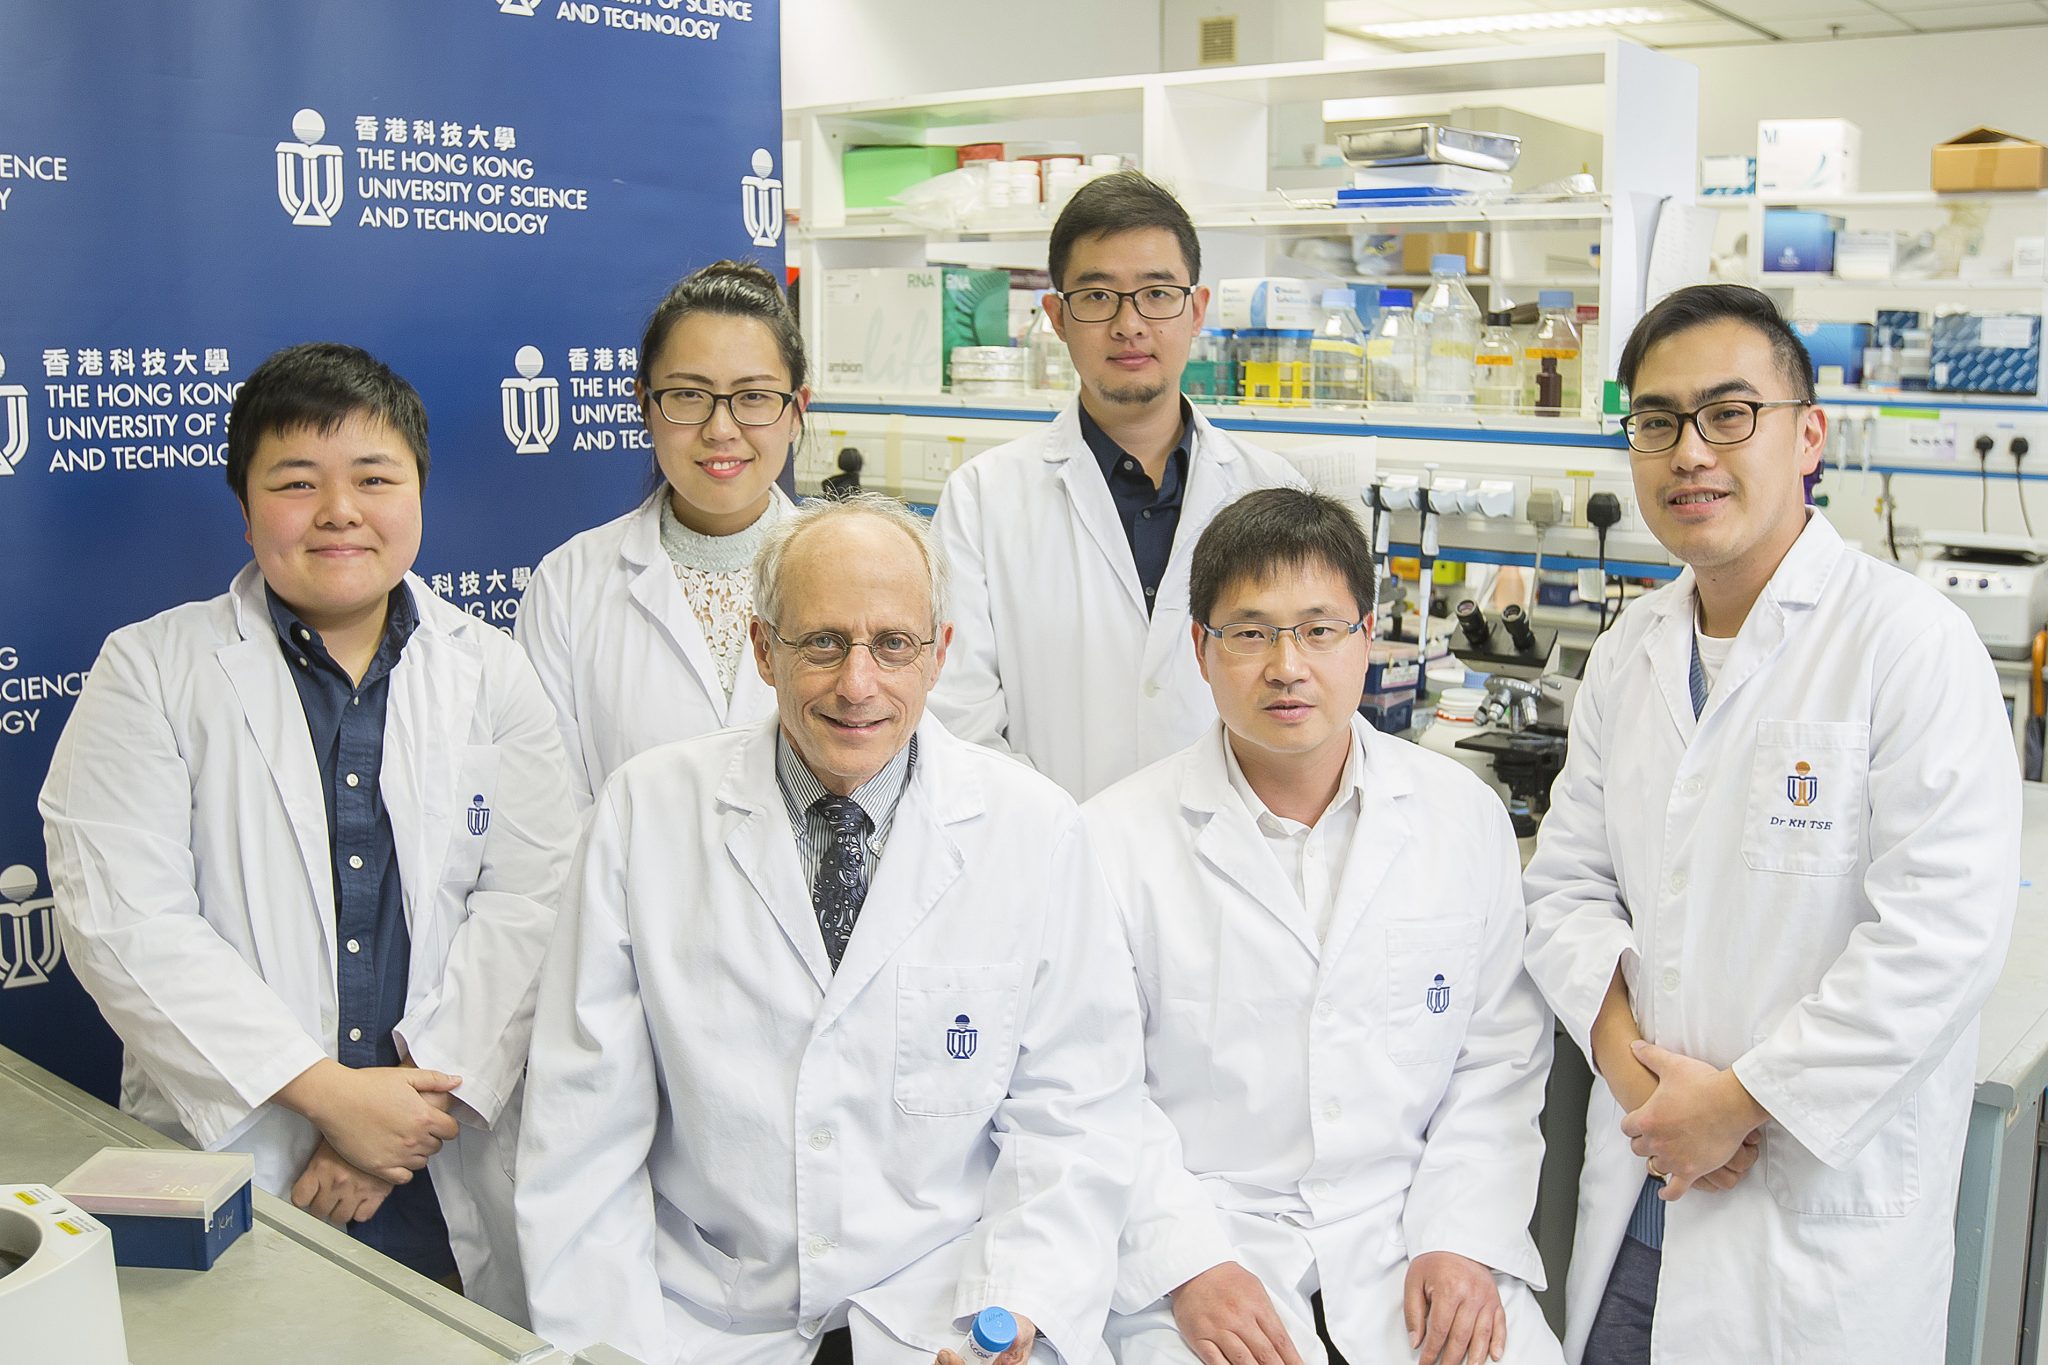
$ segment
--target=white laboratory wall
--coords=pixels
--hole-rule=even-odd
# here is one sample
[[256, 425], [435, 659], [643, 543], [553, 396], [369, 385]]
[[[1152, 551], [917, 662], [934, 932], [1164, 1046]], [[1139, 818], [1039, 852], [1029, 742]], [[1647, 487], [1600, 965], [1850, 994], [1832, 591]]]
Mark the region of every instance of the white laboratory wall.
[[1675, 50], [1700, 68], [1700, 152], [1754, 154], [1758, 119], [1844, 116], [1860, 127], [1864, 157], [1861, 188], [1866, 191], [1927, 189], [1930, 147], [1982, 123], [2036, 139], [2048, 139], [2048, 99], [2042, 95], [2041, 73], [2048, 68], [2048, 26], [1971, 32]]
[[1161, 69], [1161, 0], [953, 0], [940, 7], [923, 0], [785, 0], [780, 13], [785, 107], [896, 98], [943, 91], [1153, 72]]

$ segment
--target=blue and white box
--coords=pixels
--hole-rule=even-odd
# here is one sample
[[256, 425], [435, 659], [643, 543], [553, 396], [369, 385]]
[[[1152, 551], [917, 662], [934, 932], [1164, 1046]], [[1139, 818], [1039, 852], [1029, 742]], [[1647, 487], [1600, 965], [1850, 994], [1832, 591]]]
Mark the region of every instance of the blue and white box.
[[96, 1216], [112, 1233], [116, 1263], [122, 1266], [191, 1270], [209, 1270], [221, 1254], [252, 1225], [253, 1159], [248, 1153], [116, 1148], [104, 1148], [58, 1182], [57, 1189], [79, 1207]]
[[1842, 229], [1844, 219], [1821, 212], [1786, 209], [1768, 209], [1764, 214], [1762, 268], [1766, 272], [1829, 273], [1833, 270], [1835, 237]]
[[[1865, 375], [1864, 352], [1871, 342], [1872, 325], [1864, 323], [1794, 321], [1792, 327], [1808, 351], [1816, 382], [1860, 385]], [[1839, 370], [1839, 375], [1822, 373], [1831, 368]]]
[[1306, 281], [1288, 277], [1252, 277], [1219, 280], [1215, 296], [1216, 306], [1210, 325], [1232, 330], [1249, 329], [1314, 329], [1321, 321], [1320, 311]]
[[1932, 332], [1932, 390], [1951, 392], [2034, 394], [2038, 391], [2041, 363], [2041, 318], [2038, 314], [2008, 313], [1999, 314], [1951, 313], [1935, 317]]
[[1746, 197], [1755, 195], [1757, 179], [1757, 157], [1745, 155], [1715, 155], [1702, 158], [1700, 192], [1702, 197]]

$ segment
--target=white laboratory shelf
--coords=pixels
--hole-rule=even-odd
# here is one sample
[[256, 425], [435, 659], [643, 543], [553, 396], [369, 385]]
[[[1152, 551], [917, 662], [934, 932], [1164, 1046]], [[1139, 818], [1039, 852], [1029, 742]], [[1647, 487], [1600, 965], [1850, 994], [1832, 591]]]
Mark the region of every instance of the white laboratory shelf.
[[[957, 145], [983, 141], [1065, 143], [1088, 153], [1123, 153], [1180, 197], [1201, 235], [1205, 281], [1264, 275], [1330, 276], [1287, 252], [1295, 238], [1353, 233], [1556, 233], [1600, 245], [1599, 270], [1579, 280], [1543, 268], [1539, 245], [1534, 279], [1500, 279], [1509, 286], [1575, 288], [1601, 307], [1602, 332], [1586, 363], [1606, 376], [1641, 309], [1651, 241], [1663, 204], [1693, 197], [1697, 147], [1698, 71], [1684, 60], [1619, 39], [1137, 75], [786, 110], [785, 135], [798, 143], [803, 221], [791, 231], [791, 255], [809, 279], [844, 268], [924, 268], [953, 244], [1015, 242], [1003, 264], [1016, 265], [1048, 236], [1052, 222], [1008, 216], [943, 232], [925, 231], [845, 203], [842, 156], [859, 144]], [[1392, 106], [1449, 109], [1462, 102], [1501, 102], [1590, 87], [1599, 93], [1601, 150], [1590, 170], [1601, 193], [1581, 199], [1334, 208], [1336, 185], [1310, 192], [1277, 190], [1271, 150], [1306, 110], [1324, 124], [1388, 117]], [[821, 288], [805, 311], [806, 341], [822, 357]], [[973, 258], [995, 264], [1000, 248]]]
[[1707, 197], [1700, 200], [1704, 204], [1729, 208], [1748, 208], [1754, 206], [1769, 208], [1793, 207], [1818, 209], [1921, 208], [1971, 203], [2048, 205], [2048, 191], [2003, 191], [1938, 192], [1923, 190], [1867, 192], [1840, 195]]
[[[1355, 230], [1386, 232], [1405, 230], [1545, 229], [1598, 228], [1609, 220], [1612, 208], [1604, 197], [1579, 200], [1481, 204], [1427, 204], [1363, 207], [1304, 207], [1284, 200], [1204, 208], [1191, 215], [1198, 231], [1340, 232]], [[928, 242], [1043, 238], [1051, 234], [1051, 216], [1025, 222], [1013, 217], [997, 220], [966, 220], [958, 229], [931, 229], [889, 218], [850, 215], [844, 225], [796, 228], [791, 235], [794, 242], [924, 240]], [[1597, 287], [1599, 277], [1588, 274], [1583, 283]]]
[[1815, 272], [1767, 272], [1746, 277], [1742, 282], [1764, 290], [1796, 288], [1854, 292], [2019, 293], [2038, 295], [2048, 288], [2048, 281], [2007, 276], [1975, 277], [1856, 279]]

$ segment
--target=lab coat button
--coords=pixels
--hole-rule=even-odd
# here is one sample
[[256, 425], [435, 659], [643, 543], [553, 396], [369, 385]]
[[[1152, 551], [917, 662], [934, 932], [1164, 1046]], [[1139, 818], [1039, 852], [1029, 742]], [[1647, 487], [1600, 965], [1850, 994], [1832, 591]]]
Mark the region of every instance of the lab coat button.
[[1160, 690], [1160, 685], [1155, 682], [1153, 683], [1147, 683], [1144, 688], [1144, 694], [1148, 699], [1158, 697]]
[[831, 1146], [833, 1139], [832, 1133], [828, 1129], [820, 1128], [811, 1133], [809, 1140], [811, 1146], [814, 1150], [823, 1151]]
[[1335, 1011], [1333, 1004], [1326, 1000], [1318, 1003], [1316, 1010], [1318, 1019], [1326, 1021], [1334, 1017]]
[[1310, 1193], [1317, 1197], [1323, 1197], [1328, 1195], [1330, 1191], [1329, 1183], [1325, 1180], [1317, 1179], [1310, 1184]]
[[1340, 1117], [1342, 1113], [1342, 1107], [1339, 1102], [1332, 1100], [1324, 1104], [1322, 1112], [1325, 1118], [1334, 1120]]
[[1663, 988], [1668, 992], [1674, 992], [1678, 989], [1680, 982], [1680, 975], [1676, 968], [1666, 968], [1662, 974], [1661, 981]]
[[1683, 872], [1673, 872], [1668, 880], [1669, 890], [1673, 893], [1683, 892], [1687, 884], [1687, 878]]
[[822, 1236], [813, 1236], [807, 1242], [806, 1251], [811, 1258], [820, 1258], [831, 1248], [832, 1244], [828, 1239]]
[[1686, 796], [1698, 796], [1703, 788], [1703, 783], [1697, 778], [1687, 779], [1683, 789]]

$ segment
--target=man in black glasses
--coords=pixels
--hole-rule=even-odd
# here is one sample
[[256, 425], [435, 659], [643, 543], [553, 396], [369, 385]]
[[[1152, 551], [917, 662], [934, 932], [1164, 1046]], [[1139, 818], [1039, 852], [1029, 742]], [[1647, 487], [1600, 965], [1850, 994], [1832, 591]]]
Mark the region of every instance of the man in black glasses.
[[1536, 1125], [1551, 1057], [1552, 1019], [1522, 967], [1523, 905], [1515, 838], [1499, 797], [1460, 764], [1374, 730], [1357, 714], [1367, 672], [1376, 566], [1357, 516], [1338, 500], [1296, 489], [1257, 489], [1221, 510], [1191, 556], [1192, 654], [1221, 716], [1192, 746], [1101, 793], [1084, 807], [1131, 947], [1144, 1004], [1149, 1139], [1124, 1244], [1108, 1341], [1120, 1365], [1322, 1365], [1316, 1308], [1345, 1361], [1435, 1365], [1557, 1365], [1560, 1350], [1530, 1291], [1544, 1273], [1528, 1231], [1544, 1147]]
[[1180, 379], [1207, 305], [1197, 234], [1185, 210], [1166, 190], [1135, 171], [1095, 179], [1074, 196], [1050, 234], [1047, 311], [1072, 356], [1081, 394], [1044, 432], [983, 453], [948, 478], [934, 521], [955, 567], [958, 637], [932, 709], [958, 735], [1018, 754], [1080, 798], [1191, 742], [1214, 720], [1214, 707], [1186, 652], [1188, 558], [1195, 538], [1221, 505], [1247, 488], [1303, 483], [1286, 461], [1215, 428], [1180, 396]]
[[569, 1350], [603, 1339], [642, 1360], [714, 1365], [933, 1365], [985, 1308], [1009, 1309], [1020, 1330], [995, 1365], [1023, 1365], [1036, 1340], [1075, 1365], [1096, 1360], [1137, 1151], [1143, 1073], [1130, 965], [1074, 802], [1048, 780], [927, 720], [926, 696], [949, 659], [946, 565], [924, 520], [892, 499], [869, 493], [792, 509], [769, 530], [753, 568], [752, 664], [776, 692], [773, 718], [654, 748], [617, 769], [594, 803], [537, 1003], [517, 1202], [535, 1328]]
[[1716, 284], [1677, 291], [1645, 314], [1620, 357], [1635, 488], [1647, 524], [1687, 571], [1628, 611], [1596, 645], [1571, 720], [1570, 753], [1526, 877], [1530, 907], [1529, 970], [1602, 1079], [1592, 1097], [1568, 1303], [1567, 1357], [1588, 1363], [1849, 1360], [1909, 1365], [1942, 1358], [1953, 1247], [1952, 1222], [1976, 1056], [1976, 1017], [2001, 968], [2016, 898], [2019, 806], [2015, 749], [1991, 662], [1962, 612], [1911, 576], [1848, 547], [1803, 495], [1827, 436], [1806, 352], [1763, 293]]

